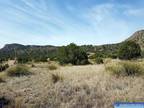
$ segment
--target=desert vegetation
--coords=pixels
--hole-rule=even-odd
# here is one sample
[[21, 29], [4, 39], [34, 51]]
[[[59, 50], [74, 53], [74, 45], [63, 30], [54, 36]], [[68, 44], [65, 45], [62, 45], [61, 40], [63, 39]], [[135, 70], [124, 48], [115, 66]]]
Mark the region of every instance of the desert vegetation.
[[120, 59], [130, 60], [131, 59], [136, 58], [141, 56], [141, 49], [139, 45], [139, 44], [136, 43], [132, 41], [127, 41], [125, 42], [120, 46], [118, 55]]
[[[50, 64], [46, 63], [40, 64], [35, 64], [35, 67], [29, 66], [34, 74], [29, 76], [21, 77], [7, 77], [4, 83], [0, 83], [1, 90], [0, 91], [0, 95], [5, 99], [10, 100], [10, 102], [7, 106], [11, 107], [20, 106], [20, 108], [25, 108], [31, 107], [38, 108], [42, 107], [43, 108], [64, 108], [62, 107], [73, 108], [77, 107], [84, 108], [91, 108], [95, 107], [102, 108], [112, 108], [113, 103], [117, 101], [122, 101], [131, 102], [136, 101], [141, 102], [139, 101], [144, 101], [143, 86], [143, 75], [139, 69], [139, 64], [138, 67], [132, 67], [139, 62], [142, 66], [143, 61], [136, 61], [134, 62], [130, 61], [126, 61], [116, 60], [110, 59], [112, 60], [106, 60], [110, 62], [104, 62], [104, 64], [97, 65], [97, 64], [93, 65], [79, 66], [61, 66], [55, 70], [50, 70], [47, 68]], [[115, 74], [111, 74], [110, 70], [119, 69], [114, 65], [120, 63], [122, 65], [126, 63], [125, 68], [128, 68], [124, 72], [122, 71], [123, 65], [118, 72], [122, 72], [118, 78]], [[114, 69], [107, 69], [109, 65]], [[45, 65], [42, 69], [40, 65]], [[133, 72], [129, 76], [129, 72]], [[113, 65], [110, 65], [112, 61]]]
[[51, 70], [56, 70], [58, 67], [56, 65], [52, 64], [47, 66], [49, 67], [48, 68]]
[[0, 72], [4, 71], [10, 66], [8, 64], [0, 64]]
[[28, 67], [24, 65], [17, 65], [12, 67], [10, 67], [7, 71], [7, 75], [9, 76], [13, 76], [11, 77], [15, 76], [19, 77], [22, 76], [29, 75], [32, 73], [30, 72]]
[[112, 74], [118, 76], [137, 76], [144, 75], [144, 73], [143, 62], [131, 61], [116, 61], [118, 62], [114, 61], [116, 62], [111, 61], [110, 63], [105, 64], [106, 70]]
[[58, 55], [58, 59], [61, 65], [62, 64], [66, 64], [70, 63], [74, 65], [83, 65], [88, 64], [88, 58], [87, 53], [78, 46], [76, 44], [72, 43], [71, 44], [67, 46], [63, 46], [63, 47], [59, 49]]
[[95, 60], [96, 63], [99, 64], [103, 64], [104, 62], [103, 63], [103, 58], [97, 57]]
[[[91, 51], [93, 47], [91, 46], [77, 46], [76, 44], [72, 43], [66, 46], [59, 47], [51, 59], [47, 54], [43, 58], [43, 54], [44, 48], [42, 51], [42, 56], [37, 54], [36, 59], [32, 56], [34, 52], [30, 52], [26, 55], [20, 55], [15, 59], [16, 63], [2, 70], [0, 74], [0, 102], [5, 101], [4, 107], [7, 108], [7, 107], [30, 108], [28, 107], [37, 108], [99, 108], [112, 108], [114, 102], [120, 101], [129, 102], [139, 102], [144, 101], [144, 70], [143, 66], [144, 62], [143, 58], [141, 56], [141, 49], [139, 45], [133, 42], [128, 41], [114, 47], [118, 50], [112, 51], [107, 49], [106, 45], [101, 47], [107, 51], [101, 50], [89, 53], [87, 48]], [[0, 63], [4, 66], [5, 60]]]

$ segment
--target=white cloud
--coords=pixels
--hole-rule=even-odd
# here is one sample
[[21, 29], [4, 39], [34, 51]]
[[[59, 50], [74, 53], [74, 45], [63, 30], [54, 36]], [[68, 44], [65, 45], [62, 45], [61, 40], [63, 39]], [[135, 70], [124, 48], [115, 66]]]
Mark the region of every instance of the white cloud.
[[134, 9], [136, 8], [131, 8], [127, 9], [124, 13], [124, 14], [137, 17], [144, 17], [144, 13], [143, 15], [144, 11], [144, 8]]
[[127, 38], [125, 37], [128, 36], [130, 35], [128, 35], [130, 31], [129, 26], [130, 26], [129, 22], [128, 22], [124, 19], [117, 17], [118, 13], [120, 13], [119, 9], [120, 7], [119, 5], [109, 4], [103, 4], [101, 5], [97, 5], [89, 9], [88, 13], [86, 14], [85, 15], [90, 25], [98, 39], [101, 40], [102, 43], [114, 43], [119, 42]]
[[97, 22], [100, 22], [105, 19], [109, 16], [110, 16], [112, 11], [113, 11], [113, 6], [114, 8], [113, 4], [101, 4], [103, 5], [98, 5], [89, 9], [88, 12], [87, 17]]

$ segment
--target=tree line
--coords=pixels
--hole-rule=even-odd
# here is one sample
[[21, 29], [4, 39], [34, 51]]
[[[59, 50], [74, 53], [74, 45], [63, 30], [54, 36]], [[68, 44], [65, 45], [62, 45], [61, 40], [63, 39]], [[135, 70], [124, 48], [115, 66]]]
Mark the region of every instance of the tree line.
[[[64, 64], [82, 65], [88, 64], [89, 63], [88, 59], [94, 59], [98, 58], [98, 61], [101, 62], [100, 58], [114, 58], [125, 59], [129, 60], [134, 58], [141, 57], [142, 52], [140, 47], [139, 44], [136, 43], [131, 41], [126, 41], [117, 46], [115, 46], [115, 49], [112, 49], [111, 46], [102, 46], [98, 48], [104, 49], [102, 50], [95, 51], [95, 54], [89, 58], [88, 57], [88, 51], [92, 51], [93, 49], [93, 47], [91, 46], [79, 46], [73, 43], [69, 44], [70, 45], [60, 47], [56, 50], [53, 50], [49, 51], [45, 49], [35, 49], [27, 50], [17, 51], [10, 53], [6, 52], [3, 54], [0, 53], [0, 61], [1, 63], [9, 59], [17, 59], [17, 62], [20, 63], [25, 63], [34, 61], [35, 62], [47, 62], [48, 58], [51, 60], [55, 60], [59, 62], [59, 63], [63, 65]], [[110, 47], [111, 50], [106, 49], [109, 47]], [[86, 48], [90, 48], [89, 50]]]

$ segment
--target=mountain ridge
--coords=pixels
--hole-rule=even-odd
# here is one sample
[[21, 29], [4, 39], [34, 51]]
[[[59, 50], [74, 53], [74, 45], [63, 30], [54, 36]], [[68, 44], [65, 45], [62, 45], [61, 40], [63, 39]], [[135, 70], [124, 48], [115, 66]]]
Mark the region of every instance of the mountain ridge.
[[[48, 57], [55, 56], [57, 52], [58, 48], [62, 47], [61, 46], [45, 45], [24, 45], [16, 43], [12, 43], [14, 44], [7, 44], [2, 48], [0, 50], [0, 58], [4, 58], [3, 57], [14, 59], [13, 58], [20, 55], [28, 55], [33, 54], [31, 55], [36, 57], [35, 58], [39, 56], [43, 56]], [[97, 45], [81, 45], [80, 47], [84, 49], [87, 52], [102, 52], [106, 54], [110, 54], [118, 52], [117, 51], [117, 50], [122, 43], [126, 41], [133, 41], [139, 44], [142, 50], [144, 50], [144, 30], [141, 30], [137, 31], [133, 34], [127, 39], [119, 43], [113, 44]]]

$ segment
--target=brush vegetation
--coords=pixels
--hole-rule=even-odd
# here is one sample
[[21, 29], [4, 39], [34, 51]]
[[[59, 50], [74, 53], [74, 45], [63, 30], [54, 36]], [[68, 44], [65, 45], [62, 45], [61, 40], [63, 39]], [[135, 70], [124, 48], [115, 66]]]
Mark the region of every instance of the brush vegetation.
[[95, 62], [98, 64], [103, 64], [104, 63], [103, 58], [98, 57], [98, 58], [95, 59]]
[[120, 59], [129, 60], [135, 58], [137, 58], [141, 56], [141, 49], [139, 45], [139, 44], [136, 43], [132, 41], [127, 41], [125, 42], [120, 46], [118, 55]]
[[57, 65], [52, 64], [48, 65], [48, 69], [51, 70], [55, 70], [59, 67], [55, 66]]
[[118, 76], [136, 76], [143, 75], [144, 73], [143, 63], [138, 62], [134, 61], [136, 62], [132, 61], [117, 61], [119, 62], [114, 61], [116, 62], [111, 62], [105, 65], [106, 66], [106, 70], [110, 72], [112, 74]]
[[0, 72], [5, 71], [8, 67], [9, 69], [9, 65], [7, 64], [0, 64]]
[[86, 52], [81, 48], [75, 44], [73, 43], [69, 44], [71, 45], [61, 47], [58, 52], [58, 59], [61, 65], [62, 64], [69, 64], [70, 63], [74, 65], [84, 65], [90, 63], [88, 61], [88, 57]]
[[30, 68], [25, 65], [15, 65], [17, 66], [10, 67], [7, 71], [7, 75], [10, 76], [18, 76], [16, 77], [24, 76], [32, 74], [31, 73], [29, 69]]
[[51, 78], [53, 83], [56, 83], [60, 81], [63, 81], [63, 76], [58, 72], [56, 73], [51, 73]]

